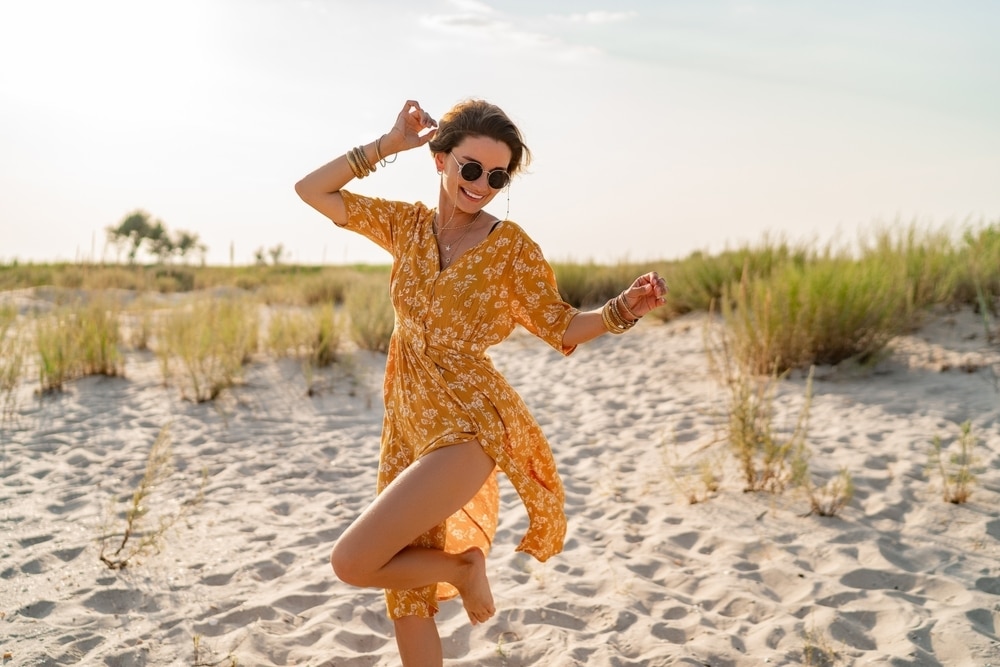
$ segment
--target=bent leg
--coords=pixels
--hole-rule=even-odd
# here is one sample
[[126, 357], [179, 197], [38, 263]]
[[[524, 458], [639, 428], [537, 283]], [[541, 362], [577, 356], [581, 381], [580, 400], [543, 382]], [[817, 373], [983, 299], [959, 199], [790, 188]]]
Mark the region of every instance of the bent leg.
[[352, 585], [396, 589], [413, 589], [443, 581], [453, 584], [459, 591], [473, 624], [488, 619], [495, 612], [485, 572], [485, 559], [481, 551], [474, 549], [461, 554], [449, 554], [439, 550], [408, 546], [421, 535], [443, 522], [467, 503], [483, 485], [495, 467], [494, 461], [485, 453], [476, 440], [435, 450], [412, 464], [380, 493], [338, 540], [331, 555], [331, 563], [339, 578]]

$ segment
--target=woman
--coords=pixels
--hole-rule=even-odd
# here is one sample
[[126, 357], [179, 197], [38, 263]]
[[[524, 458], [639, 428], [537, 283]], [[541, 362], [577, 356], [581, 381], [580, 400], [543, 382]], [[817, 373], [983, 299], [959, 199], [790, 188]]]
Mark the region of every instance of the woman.
[[[403, 666], [442, 665], [442, 650], [434, 618], [438, 600], [460, 595], [472, 625], [488, 620], [495, 612], [484, 560], [495, 532], [498, 512], [497, 467], [507, 475], [527, 508], [530, 526], [519, 547], [542, 561], [561, 550], [565, 532], [564, 493], [547, 441], [519, 397], [495, 369], [484, 350], [504, 340], [518, 323], [566, 355], [582, 343], [608, 332], [622, 333], [664, 300], [666, 284], [655, 272], [644, 275], [602, 309], [582, 313], [560, 299], [552, 271], [536, 245], [515, 222], [499, 219], [483, 210], [531, 157], [518, 130], [499, 107], [477, 100], [460, 103], [437, 122], [413, 100], [405, 103], [392, 129], [374, 142], [355, 148], [304, 177], [295, 187], [300, 198], [339, 225], [367, 236], [393, 255], [390, 290], [396, 318], [385, 370], [385, 410], [376, 499], [338, 539], [330, 559], [337, 576], [351, 585], [384, 588]], [[440, 178], [437, 207], [361, 197], [342, 189], [354, 178], [362, 178], [387, 165], [386, 157], [428, 144]]]

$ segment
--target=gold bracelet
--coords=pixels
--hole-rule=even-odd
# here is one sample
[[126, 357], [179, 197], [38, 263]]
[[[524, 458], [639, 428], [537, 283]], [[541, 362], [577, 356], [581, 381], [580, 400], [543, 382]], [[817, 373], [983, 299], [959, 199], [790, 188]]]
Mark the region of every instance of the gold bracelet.
[[624, 333], [631, 327], [623, 325], [615, 316], [613, 309], [613, 300], [609, 300], [602, 309], [601, 313], [603, 322], [606, 329], [611, 333], [616, 335]]
[[613, 334], [618, 334], [623, 332], [617, 329], [611, 321], [610, 321], [608, 313], [608, 304], [605, 304], [604, 308], [602, 308], [601, 315], [603, 324], [607, 331]]
[[368, 175], [371, 173], [370, 166], [368, 165], [363, 153], [359, 148], [355, 148], [351, 150], [354, 154], [355, 160], [363, 174], [363, 177]]
[[359, 179], [364, 178], [365, 175], [363, 171], [360, 170], [359, 166], [356, 162], [356, 158], [353, 154], [354, 151], [350, 150], [345, 153], [345, 156], [352, 171], [355, 177]]
[[355, 149], [357, 152], [357, 156], [361, 165], [366, 171], [366, 175], [373, 173], [376, 169], [369, 161], [362, 145]]
[[620, 309], [619, 299], [615, 298], [610, 300], [612, 317], [620, 328], [624, 330], [627, 330], [631, 328], [635, 325], [635, 321], [631, 321], [624, 317]]
[[621, 300], [621, 305], [625, 312], [635, 320], [640, 320], [641, 316], [635, 314], [629, 306], [623, 292], [618, 296]]

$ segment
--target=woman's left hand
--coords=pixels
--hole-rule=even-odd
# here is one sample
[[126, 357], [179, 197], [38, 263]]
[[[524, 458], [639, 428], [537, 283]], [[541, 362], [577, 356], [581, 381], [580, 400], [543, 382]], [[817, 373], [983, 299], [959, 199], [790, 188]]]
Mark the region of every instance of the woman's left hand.
[[631, 286], [622, 293], [629, 310], [637, 316], [642, 317], [657, 307], [664, 304], [668, 288], [663, 278], [656, 272], [650, 272], [635, 279]]

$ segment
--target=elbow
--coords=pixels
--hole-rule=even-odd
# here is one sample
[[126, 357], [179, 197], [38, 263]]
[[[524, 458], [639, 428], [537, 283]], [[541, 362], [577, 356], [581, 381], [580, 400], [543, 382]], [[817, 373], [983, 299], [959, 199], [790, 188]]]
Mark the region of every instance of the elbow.
[[295, 183], [294, 189], [297, 195], [304, 201], [308, 203], [309, 199], [309, 192], [308, 187], [306, 183], [306, 179], [302, 179]]

